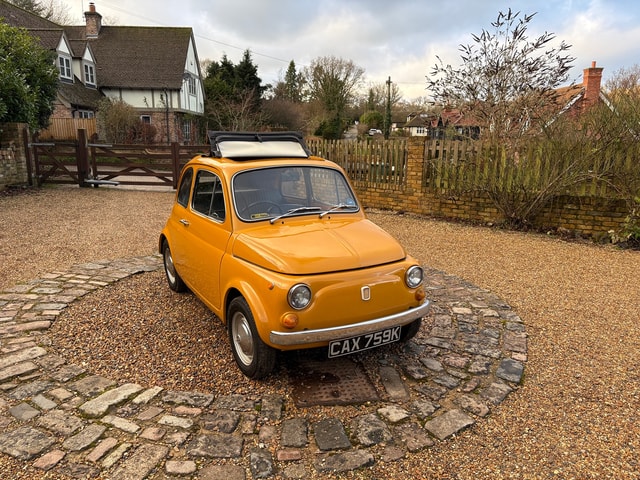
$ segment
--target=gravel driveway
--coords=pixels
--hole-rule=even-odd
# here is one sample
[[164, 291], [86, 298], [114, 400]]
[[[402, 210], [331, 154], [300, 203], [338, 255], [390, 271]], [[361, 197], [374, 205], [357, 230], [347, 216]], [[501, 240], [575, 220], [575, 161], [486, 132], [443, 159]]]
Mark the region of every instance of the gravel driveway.
[[[638, 479], [640, 461], [640, 253], [587, 244], [569, 243], [541, 235], [514, 233], [373, 211], [368, 217], [396, 236], [411, 254], [430, 266], [457, 276], [492, 291], [509, 303], [526, 323], [529, 355], [522, 387], [507, 398], [491, 415], [454, 437], [407, 459], [378, 466], [371, 472], [354, 473], [345, 478], [537, 479], [541, 478], [578, 479]], [[149, 192], [115, 189], [64, 188], [45, 188], [35, 193], [0, 197], [0, 289], [82, 262], [154, 254], [159, 232], [169, 212], [173, 195], [166, 192]], [[0, 471], [9, 478], [41, 478], [42, 473], [24, 469], [14, 460], [0, 454]]]

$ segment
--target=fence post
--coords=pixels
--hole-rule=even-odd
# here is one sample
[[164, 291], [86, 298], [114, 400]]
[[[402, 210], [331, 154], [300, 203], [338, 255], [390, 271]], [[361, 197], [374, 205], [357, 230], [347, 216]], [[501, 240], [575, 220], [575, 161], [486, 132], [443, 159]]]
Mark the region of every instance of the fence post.
[[179, 176], [180, 172], [180, 159], [179, 144], [176, 142], [172, 142], [171, 146], [172, 162], [172, 169], [173, 177], [172, 181], [174, 190], [177, 189]]
[[422, 184], [425, 162], [425, 145], [426, 137], [409, 137], [407, 141], [407, 165], [406, 188], [406, 192], [409, 196], [414, 195], [416, 196], [422, 193]]
[[79, 187], [88, 187], [88, 185], [85, 181], [89, 172], [88, 164], [87, 141], [86, 134], [86, 130], [82, 129], [78, 129], [76, 152], [77, 169], [78, 181]]
[[33, 171], [31, 149], [29, 143], [29, 134], [28, 127], [25, 126], [22, 131], [23, 142], [25, 155], [26, 164], [28, 181], [28, 186], [33, 186]]

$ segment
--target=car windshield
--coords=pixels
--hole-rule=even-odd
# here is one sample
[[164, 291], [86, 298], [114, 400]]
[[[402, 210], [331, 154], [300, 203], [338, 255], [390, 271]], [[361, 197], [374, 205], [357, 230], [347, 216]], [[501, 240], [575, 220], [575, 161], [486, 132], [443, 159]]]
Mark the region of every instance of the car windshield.
[[346, 179], [340, 171], [330, 168], [310, 166], [301, 166], [297, 167], [278, 167], [250, 170], [236, 174], [233, 180], [233, 192], [235, 208], [239, 218], [245, 221], [257, 221], [297, 215], [318, 214], [327, 211], [349, 213], [358, 210], [358, 205]]

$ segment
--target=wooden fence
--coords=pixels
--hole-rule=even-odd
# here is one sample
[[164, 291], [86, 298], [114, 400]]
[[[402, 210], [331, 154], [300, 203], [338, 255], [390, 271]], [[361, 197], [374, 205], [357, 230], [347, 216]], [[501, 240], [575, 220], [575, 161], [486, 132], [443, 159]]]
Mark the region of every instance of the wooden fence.
[[92, 138], [97, 131], [96, 122], [95, 118], [84, 119], [78, 118], [51, 118], [48, 128], [39, 132], [39, 140], [44, 141], [48, 140], [63, 141], [75, 141], [77, 138], [77, 132], [82, 129], [86, 131], [87, 138]]
[[397, 190], [403, 188], [406, 182], [407, 166], [407, 141], [403, 139], [390, 141], [346, 140], [327, 140], [312, 138], [306, 140], [307, 145], [314, 154], [332, 161], [343, 167], [349, 177], [354, 184], [362, 186], [382, 187]]
[[591, 145], [578, 145], [564, 152], [554, 152], [546, 145], [528, 145], [516, 153], [509, 156], [504, 148], [499, 148], [478, 142], [456, 141], [435, 141], [425, 142], [422, 180], [424, 189], [443, 195], [452, 195], [467, 192], [479, 192], [496, 185], [505, 190], [526, 189], [530, 191], [541, 191], [555, 182], [564, 181], [569, 184], [562, 194], [584, 197], [618, 198], [618, 191], [613, 188], [610, 180], [613, 172], [626, 171], [632, 174], [634, 165], [639, 169], [638, 156], [628, 151], [611, 150], [605, 149], [594, 154]]

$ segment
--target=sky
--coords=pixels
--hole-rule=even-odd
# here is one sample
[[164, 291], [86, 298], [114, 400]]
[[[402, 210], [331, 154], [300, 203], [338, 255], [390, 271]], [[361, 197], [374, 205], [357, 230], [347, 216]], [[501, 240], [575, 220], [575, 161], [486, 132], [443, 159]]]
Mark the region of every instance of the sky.
[[[546, 32], [555, 34], [554, 47], [563, 41], [572, 46], [568, 53], [575, 58], [568, 83], [581, 83], [583, 69], [590, 67], [593, 60], [603, 69], [604, 81], [621, 69], [640, 65], [640, 3], [636, 0], [548, 0], [544, 1], [464, 0], [448, 1], [426, 0], [180, 0], [92, 0], [105, 25], [185, 26], [193, 28], [199, 59], [219, 61], [224, 54], [234, 63], [239, 62], [245, 50], [249, 50], [264, 85], [282, 80], [291, 59], [299, 72], [317, 57], [332, 56], [351, 61], [365, 70], [365, 86], [382, 84], [390, 78], [406, 101], [427, 96], [426, 79], [439, 56], [446, 65], [461, 66], [459, 45], [474, 44], [472, 34], [480, 34], [484, 28], [489, 31], [499, 12], [520, 11], [521, 15], [537, 13], [526, 29], [530, 40]], [[83, 12], [89, 9], [89, 0], [60, 0], [66, 5], [73, 24], [84, 24]]]

